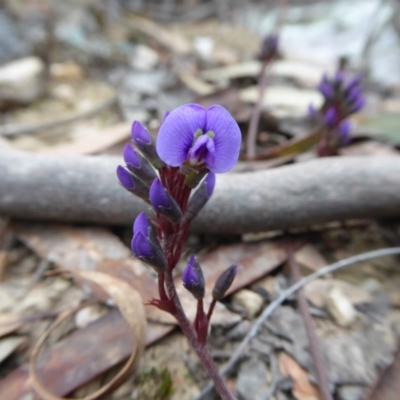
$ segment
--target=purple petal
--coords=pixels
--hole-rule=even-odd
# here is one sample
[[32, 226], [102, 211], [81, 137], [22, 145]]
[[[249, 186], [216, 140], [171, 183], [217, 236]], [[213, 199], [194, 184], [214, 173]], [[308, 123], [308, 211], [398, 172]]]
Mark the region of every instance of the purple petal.
[[357, 112], [363, 108], [366, 102], [364, 97], [360, 96], [354, 103], [351, 108], [351, 112]]
[[195, 256], [191, 256], [187, 265], [182, 275], [182, 279], [183, 283], [186, 288], [190, 289], [195, 285], [199, 283], [199, 277], [196, 273], [195, 269], [194, 268]]
[[202, 106], [195, 104], [187, 104], [173, 110], [163, 122], [160, 128], [156, 145], [158, 155], [165, 163], [171, 166], [179, 166], [183, 164], [193, 143], [194, 135], [198, 129], [204, 129], [206, 117], [206, 111]]
[[155, 179], [150, 188], [149, 197], [150, 197], [150, 201], [154, 208], [158, 211], [160, 207], [167, 209], [171, 208], [171, 203], [168, 194], [166, 190], [162, 184], [159, 178]]
[[141, 164], [136, 152], [129, 143], [127, 143], [124, 148], [123, 153], [124, 160], [126, 164], [131, 164], [135, 167], [139, 169]]
[[150, 226], [150, 224], [146, 215], [145, 212], [141, 212], [136, 218], [133, 225], [133, 233], [135, 234], [141, 231], [147, 238], [148, 234], [148, 230]]
[[143, 233], [139, 231], [134, 236], [131, 243], [131, 247], [133, 251], [138, 258], [151, 258], [153, 255], [153, 253], [151, 245], [149, 241]]
[[318, 86], [318, 88], [322, 94], [326, 99], [330, 99], [333, 95], [333, 89], [330, 83], [322, 81]]
[[132, 189], [134, 188], [134, 184], [131, 178], [131, 174], [125, 168], [121, 166], [118, 166], [116, 171], [117, 175], [118, 178], [122, 186], [123, 186], [128, 189]]
[[214, 165], [208, 167], [213, 173], [223, 173], [228, 171], [234, 167], [238, 160], [241, 142], [241, 132], [237, 123], [227, 110], [221, 106], [217, 105], [214, 105], [207, 109], [205, 132], [211, 131], [214, 132], [215, 158]]
[[196, 165], [204, 163], [210, 168], [214, 165], [215, 155], [215, 148], [214, 144], [213, 139], [206, 135], [200, 135], [196, 140], [193, 146], [190, 150], [188, 154], [189, 164]]
[[140, 142], [147, 143], [145, 144], [150, 144], [153, 140], [150, 134], [144, 126], [138, 121], [134, 121], [132, 125], [131, 132], [131, 136], [135, 144], [140, 145]]

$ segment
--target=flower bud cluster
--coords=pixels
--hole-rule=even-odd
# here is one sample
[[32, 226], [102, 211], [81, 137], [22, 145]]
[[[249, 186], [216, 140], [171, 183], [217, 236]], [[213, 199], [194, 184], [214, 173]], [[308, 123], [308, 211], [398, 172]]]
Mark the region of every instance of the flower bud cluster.
[[329, 78], [325, 74], [317, 87], [324, 98], [324, 102], [320, 110], [316, 111], [311, 104], [308, 113], [313, 117], [318, 117], [322, 122], [325, 127], [326, 133], [322, 139], [319, 148], [320, 155], [330, 155], [335, 153], [338, 147], [348, 143], [350, 139], [351, 124], [347, 118], [351, 115], [361, 110], [365, 103], [365, 98], [362, 93], [362, 76], [358, 75], [350, 79], [344, 71], [338, 71], [333, 78]]

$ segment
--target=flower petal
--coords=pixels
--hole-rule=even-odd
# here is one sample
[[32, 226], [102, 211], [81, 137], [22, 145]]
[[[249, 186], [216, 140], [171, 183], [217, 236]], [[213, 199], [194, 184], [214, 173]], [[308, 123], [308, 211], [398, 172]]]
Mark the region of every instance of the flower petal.
[[202, 106], [195, 104], [187, 104], [173, 110], [163, 122], [160, 128], [156, 145], [158, 155], [163, 161], [171, 166], [179, 166], [183, 164], [186, 159], [189, 150], [193, 143], [194, 135], [197, 129], [204, 129], [206, 117], [206, 111]]
[[223, 173], [232, 169], [237, 162], [239, 155], [241, 140], [241, 132], [238, 125], [234, 119], [224, 107], [218, 105], [214, 105], [207, 109], [205, 132], [213, 131], [215, 135], [214, 139], [215, 151], [215, 156], [214, 165], [209, 167], [210, 170], [215, 173]]
[[148, 231], [150, 227], [150, 224], [148, 220], [145, 212], [141, 212], [136, 218], [133, 225], [133, 233], [136, 234], [136, 233], [141, 232], [147, 237], [148, 235]]

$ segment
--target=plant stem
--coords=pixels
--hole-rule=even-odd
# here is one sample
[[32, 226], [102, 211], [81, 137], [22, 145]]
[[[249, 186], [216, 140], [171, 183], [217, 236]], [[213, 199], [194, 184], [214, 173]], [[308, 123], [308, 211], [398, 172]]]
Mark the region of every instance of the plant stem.
[[222, 400], [234, 400], [219, 372], [205, 344], [200, 344], [198, 340], [195, 332], [191, 324], [184, 313], [182, 306], [176, 292], [171, 270], [169, 270], [165, 273], [166, 283], [166, 287], [171, 301], [173, 301], [175, 306], [173, 309], [173, 314], [187, 339], [198, 356], [213, 382], [217, 391], [220, 395]]

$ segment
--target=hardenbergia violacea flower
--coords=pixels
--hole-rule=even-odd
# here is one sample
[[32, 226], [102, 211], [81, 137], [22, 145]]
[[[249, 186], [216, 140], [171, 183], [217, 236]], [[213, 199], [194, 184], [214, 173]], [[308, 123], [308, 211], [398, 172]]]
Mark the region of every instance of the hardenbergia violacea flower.
[[319, 120], [323, 127], [323, 132], [319, 143], [317, 149], [319, 156], [328, 156], [337, 154], [338, 149], [343, 145], [349, 143], [350, 139], [351, 124], [347, 117], [361, 110], [365, 103], [365, 98], [362, 93], [362, 77], [360, 74], [350, 79], [344, 71], [339, 70], [332, 79], [324, 75], [318, 87], [320, 92], [324, 98], [324, 102], [320, 110], [317, 111], [311, 104], [309, 110], [310, 116]]
[[182, 255], [182, 250], [191, 223], [212, 196], [215, 184], [215, 174], [227, 172], [233, 168], [238, 159], [241, 141], [241, 133], [235, 120], [222, 106], [215, 105], [206, 109], [197, 104], [187, 104], [165, 114], [156, 142], [141, 123], [134, 121], [131, 132], [134, 148], [129, 143], [125, 146], [123, 155], [126, 166], [117, 167], [117, 176], [122, 186], [151, 205], [156, 218], [151, 222], [144, 212], [138, 215], [133, 226], [132, 251], [137, 257], [155, 270], [158, 278], [159, 299], [153, 299], [151, 303], [174, 316], [214, 382], [217, 390], [224, 400], [232, 398], [215, 365], [207, 349], [206, 342], [210, 319], [216, 302], [222, 299], [232, 283], [237, 271], [235, 264], [228, 268], [218, 279], [212, 292], [212, 303], [205, 313], [203, 301], [206, 291], [204, 276], [200, 265], [194, 255], [190, 257], [182, 276], [182, 284], [193, 296], [197, 304], [197, 314], [192, 324], [186, 317], [177, 294], [173, 277], [173, 271]]

